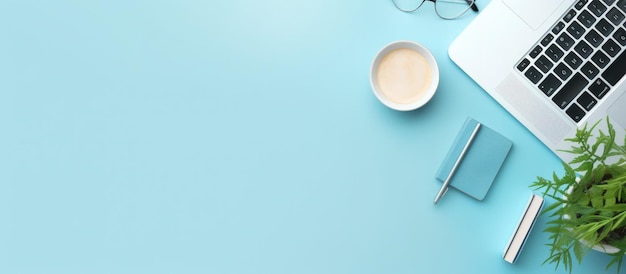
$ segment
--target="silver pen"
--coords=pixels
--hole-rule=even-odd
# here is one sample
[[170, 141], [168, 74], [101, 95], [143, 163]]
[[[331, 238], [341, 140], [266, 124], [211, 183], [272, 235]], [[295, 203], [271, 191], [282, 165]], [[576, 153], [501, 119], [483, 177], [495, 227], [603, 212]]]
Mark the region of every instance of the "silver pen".
[[477, 123], [469, 139], [462, 150], [459, 156], [455, 162], [450, 172], [444, 182], [440, 190], [436, 196], [434, 200], [434, 201], [435, 206], [440, 199], [447, 191], [451, 180], [454, 175], [455, 172], [470, 146], [480, 128], [481, 124]]

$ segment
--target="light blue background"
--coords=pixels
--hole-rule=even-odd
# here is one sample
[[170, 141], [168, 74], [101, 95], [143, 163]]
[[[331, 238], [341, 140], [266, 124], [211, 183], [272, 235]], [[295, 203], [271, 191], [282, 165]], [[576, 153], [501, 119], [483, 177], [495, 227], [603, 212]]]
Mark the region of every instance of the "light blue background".
[[[528, 185], [538, 176], [547, 176], [561, 168], [558, 159], [449, 60], [446, 48], [476, 14], [452, 21], [440, 20], [429, 3], [412, 15], [397, 11], [390, 1], [325, 0], [211, 1], [181, 0], [70, 1], [1, 0], [0, 13], [0, 273], [553, 273], [553, 265], [540, 265], [548, 255], [547, 236], [541, 232], [547, 219], [542, 216], [517, 264], [511, 266], [500, 258], [529, 195]], [[468, 115], [510, 138], [515, 145], [485, 201], [479, 202], [452, 190], [435, 207], [431, 203], [440, 186], [434, 175], [460, 127]], [[391, 41], [415, 40], [430, 48], [440, 65], [441, 81], [436, 97], [423, 109], [406, 113], [389, 110], [376, 100], [369, 86], [369, 66], [377, 51]], [[597, 273], [603, 270], [610, 257], [592, 252], [573, 273]], [[481, 9], [488, 1], [478, 0]]]

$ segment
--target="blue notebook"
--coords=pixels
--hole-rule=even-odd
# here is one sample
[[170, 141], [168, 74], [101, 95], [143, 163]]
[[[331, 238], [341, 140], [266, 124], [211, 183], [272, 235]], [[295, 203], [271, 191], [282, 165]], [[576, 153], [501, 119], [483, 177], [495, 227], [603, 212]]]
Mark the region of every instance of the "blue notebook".
[[[512, 146], [512, 142], [507, 138], [483, 124], [481, 126], [461, 161], [457, 169], [450, 182], [450, 186], [455, 188], [478, 200], [484, 199], [506, 158]], [[437, 179], [443, 182], [451, 171], [455, 162], [465, 146], [478, 122], [472, 118], [468, 118], [461, 129], [443, 162], [436, 174]]]

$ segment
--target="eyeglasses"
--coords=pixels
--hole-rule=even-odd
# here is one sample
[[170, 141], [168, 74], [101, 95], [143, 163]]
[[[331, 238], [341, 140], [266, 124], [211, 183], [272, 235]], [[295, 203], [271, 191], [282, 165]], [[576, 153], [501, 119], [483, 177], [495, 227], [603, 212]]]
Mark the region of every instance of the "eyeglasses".
[[475, 0], [392, 0], [395, 6], [400, 10], [404, 12], [412, 12], [418, 9], [427, 1], [434, 2], [435, 6], [435, 12], [440, 18], [448, 20], [455, 19], [461, 16], [471, 9], [476, 12], [478, 12], [478, 8], [475, 4]]

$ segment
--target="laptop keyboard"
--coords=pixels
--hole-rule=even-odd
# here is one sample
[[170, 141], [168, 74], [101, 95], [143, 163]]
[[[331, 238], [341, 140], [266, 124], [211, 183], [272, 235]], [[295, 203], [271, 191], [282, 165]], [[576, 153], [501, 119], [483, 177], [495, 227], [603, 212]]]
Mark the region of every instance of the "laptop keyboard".
[[559, 108], [563, 111], [575, 122], [581, 121], [588, 112], [592, 111], [601, 99], [605, 97], [626, 73], [626, 0], [578, 0], [564, 16], [541, 38], [517, 64], [517, 69]]

